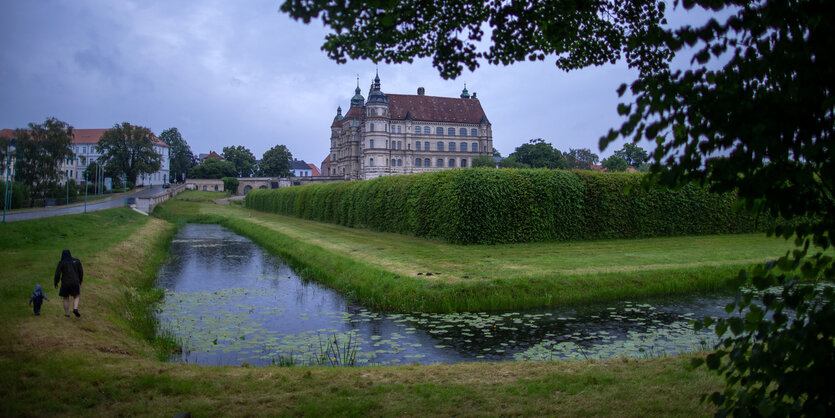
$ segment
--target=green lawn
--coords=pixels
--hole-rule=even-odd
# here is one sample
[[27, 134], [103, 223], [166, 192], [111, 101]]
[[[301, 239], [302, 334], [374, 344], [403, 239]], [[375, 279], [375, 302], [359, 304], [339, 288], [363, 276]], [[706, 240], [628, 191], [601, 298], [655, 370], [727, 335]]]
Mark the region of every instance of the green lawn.
[[[130, 307], [152, 278], [164, 256], [174, 225], [157, 219], [145, 217], [123, 208], [86, 214], [0, 224], [0, 291], [6, 302], [0, 306], [4, 321], [0, 321], [0, 416], [47, 416], [51, 415], [92, 416], [140, 415], [169, 416], [188, 410], [195, 416], [242, 415], [420, 415], [705, 416], [714, 413], [711, 407], [698, 401], [699, 395], [719, 389], [722, 380], [701, 370], [690, 370], [688, 358], [535, 363], [476, 363], [448, 365], [349, 368], [295, 367], [205, 367], [156, 361], [154, 345], [134, 317], [138, 311]], [[67, 247], [85, 263], [85, 277], [80, 319], [63, 317], [61, 302], [50, 282], [61, 251]], [[26, 302], [34, 284], [42, 284], [52, 301], [45, 302], [41, 316], [35, 317]], [[201, 212], [215, 212], [201, 206]]]
[[322, 223], [230, 206], [178, 201], [165, 203], [156, 213], [169, 220], [217, 222], [253, 239], [267, 249], [283, 257], [303, 274], [319, 280], [370, 307], [399, 311], [470, 311], [524, 308], [716, 289], [724, 287], [737, 275], [740, 269], [775, 258], [793, 247], [791, 242], [758, 234], [678, 237], [469, 246], [456, 245], [409, 236]]

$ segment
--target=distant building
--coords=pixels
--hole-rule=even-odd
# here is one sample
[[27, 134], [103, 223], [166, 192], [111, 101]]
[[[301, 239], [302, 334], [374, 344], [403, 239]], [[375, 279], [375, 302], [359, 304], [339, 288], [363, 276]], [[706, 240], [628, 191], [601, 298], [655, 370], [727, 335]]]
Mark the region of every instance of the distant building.
[[[459, 98], [426, 96], [424, 88], [418, 88], [417, 95], [385, 94], [381, 91], [379, 74], [370, 88], [367, 101], [362, 95], [358, 84], [348, 112], [343, 116], [340, 106], [331, 126], [331, 150], [324, 175], [341, 177], [347, 180], [366, 179], [389, 175], [427, 172], [453, 168], [463, 168], [470, 167], [474, 158], [481, 156], [491, 156], [493, 147], [491, 125], [475, 93], [471, 97], [465, 86]], [[323, 171], [326, 165], [323, 161]]]
[[328, 154], [328, 155], [322, 162], [320, 168], [321, 166], [321, 174], [325, 176], [329, 176], [331, 172], [330, 165], [330, 154]]
[[[102, 136], [108, 129], [73, 129], [73, 136], [71, 140], [71, 149], [75, 157], [67, 160], [62, 163], [59, 169], [64, 175], [61, 182], [71, 179], [78, 183], [84, 182], [84, 172], [91, 163], [95, 162], [102, 156], [97, 146]], [[153, 148], [161, 157], [160, 169], [154, 173], [137, 176], [136, 185], [146, 185], [161, 184], [169, 181], [169, 163], [170, 159], [169, 146], [153, 135], [152, 144]], [[0, 135], [12, 138], [14, 131], [8, 129], [2, 129]]]
[[198, 159], [200, 163], [201, 163], [207, 159], [217, 159], [223, 161], [224, 157], [218, 154], [214, 151], [213, 150], [208, 153], [209, 154], [203, 153], [199, 154]]
[[308, 165], [311, 169], [311, 176], [316, 177], [317, 177], [321, 176], [320, 170], [313, 164], [312, 163], [308, 163]]
[[295, 177], [308, 177], [312, 176], [312, 170], [310, 166], [302, 160], [293, 159], [295, 160], [290, 161], [291, 166], [290, 171]]

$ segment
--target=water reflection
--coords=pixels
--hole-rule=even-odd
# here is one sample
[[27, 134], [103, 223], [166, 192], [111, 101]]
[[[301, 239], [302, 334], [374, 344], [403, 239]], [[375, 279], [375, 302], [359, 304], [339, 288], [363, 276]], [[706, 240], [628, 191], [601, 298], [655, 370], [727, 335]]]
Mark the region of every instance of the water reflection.
[[351, 362], [358, 364], [382, 364], [478, 361], [643, 357], [677, 353], [700, 348], [711, 333], [694, 334], [689, 320], [724, 315], [723, 307], [732, 298], [726, 294], [717, 294], [587, 305], [578, 307], [512, 312], [441, 314], [387, 314], [374, 312], [347, 302], [336, 292], [311, 281], [302, 280], [281, 260], [266, 253], [249, 240], [219, 226], [190, 224], [182, 228], [171, 244], [171, 258], [158, 272], [158, 285], [167, 290], [158, 315], [165, 330], [182, 339], [183, 353], [175, 360], [208, 365], [239, 364], [265, 365], [277, 363], [324, 364]]

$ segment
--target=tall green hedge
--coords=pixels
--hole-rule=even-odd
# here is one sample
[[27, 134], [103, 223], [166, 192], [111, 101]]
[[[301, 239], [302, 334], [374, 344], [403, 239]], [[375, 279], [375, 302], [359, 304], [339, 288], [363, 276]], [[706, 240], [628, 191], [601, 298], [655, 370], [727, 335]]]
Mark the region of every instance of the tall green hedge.
[[736, 199], [732, 194], [716, 195], [691, 184], [678, 190], [641, 189], [641, 173], [604, 173], [539, 169], [527, 170], [464, 169], [421, 174], [383, 177], [373, 180], [320, 184], [271, 190], [251, 190], [246, 197], [246, 206], [253, 209], [343, 225], [434, 238], [461, 244], [482, 244], [555, 240], [579, 240], [747, 232], [764, 228], [751, 214], [733, 210]]

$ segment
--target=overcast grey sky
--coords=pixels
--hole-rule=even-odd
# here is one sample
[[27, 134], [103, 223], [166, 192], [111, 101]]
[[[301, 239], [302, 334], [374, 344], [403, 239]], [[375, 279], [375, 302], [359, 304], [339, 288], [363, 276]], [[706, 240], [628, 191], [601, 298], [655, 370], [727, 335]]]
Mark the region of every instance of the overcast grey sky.
[[[377, 68], [369, 61], [355, 61], [341, 66], [329, 60], [320, 48], [326, 33], [319, 20], [305, 26], [278, 12], [279, 0], [204, 1], [158, 0], [0, 1], [0, 128], [20, 128], [53, 115], [77, 128], [108, 128], [121, 121], [148, 127], [158, 135], [167, 128], [177, 127], [196, 154], [222, 150], [225, 145], [245, 145], [258, 157], [276, 144], [285, 144], [295, 157], [319, 165], [329, 152], [329, 128], [338, 105], [347, 110], [359, 74], [364, 96]], [[494, 146], [505, 156], [527, 140], [541, 137], [561, 150], [589, 148], [603, 157], [610, 155], [620, 144], [599, 153], [598, 138], [620, 122], [616, 112], [618, 85], [632, 81], [636, 74], [621, 63], [568, 73], [557, 70], [552, 60], [498, 67], [485, 65], [454, 80], [443, 80], [428, 61], [378, 67], [384, 93], [414, 94], [420, 85], [430, 95], [458, 97], [465, 82], [470, 93], [476, 92], [493, 127]]]

